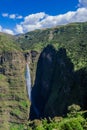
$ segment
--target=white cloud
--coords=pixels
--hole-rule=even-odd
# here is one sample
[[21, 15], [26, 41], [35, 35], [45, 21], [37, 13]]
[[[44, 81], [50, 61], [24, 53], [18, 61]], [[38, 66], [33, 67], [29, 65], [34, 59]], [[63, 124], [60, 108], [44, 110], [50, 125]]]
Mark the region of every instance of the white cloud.
[[25, 17], [24, 20], [23, 24], [28, 24], [32, 25], [35, 24], [46, 17], [46, 14], [43, 12], [39, 12], [41, 13], [32, 14]]
[[23, 33], [23, 27], [22, 26], [17, 24], [15, 30], [16, 33]]
[[24, 17], [21, 15], [16, 16], [17, 19], [22, 19]]
[[54, 27], [54, 26], [67, 24], [73, 22], [83, 22], [87, 21], [87, 9], [85, 8], [79, 8], [75, 11], [70, 11], [64, 14], [53, 16], [48, 15], [43, 12], [38, 13], [30, 15], [25, 17], [23, 22], [22, 22], [16, 26], [16, 33], [21, 33], [19, 32], [24, 33], [30, 31], [32, 31], [36, 29], [40, 29]]
[[8, 13], [2, 13], [3, 18], [4, 17], [8, 17]]
[[10, 17], [8, 18], [12, 19], [16, 19], [16, 15], [14, 14], [12, 14], [8, 16]]
[[2, 32], [2, 26], [0, 24], [0, 32]]
[[6, 33], [9, 34], [14, 35], [14, 32], [12, 30], [5, 28], [3, 28], [0, 24], [0, 32]]
[[22, 15], [14, 14], [2, 13], [3, 18], [4, 17], [7, 17], [11, 19], [22, 19], [24, 17]]
[[79, 7], [87, 7], [87, 0], [79, 0], [79, 5], [78, 3]]
[[8, 29], [3, 29], [3, 32], [9, 34], [14, 35], [14, 32], [12, 30]]

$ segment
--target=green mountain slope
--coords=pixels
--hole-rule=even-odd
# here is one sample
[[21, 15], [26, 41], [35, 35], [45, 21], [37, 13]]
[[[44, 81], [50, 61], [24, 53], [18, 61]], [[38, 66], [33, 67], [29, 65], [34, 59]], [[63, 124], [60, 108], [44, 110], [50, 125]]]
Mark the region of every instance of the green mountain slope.
[[22, 126], [25, 121], [27, 120], [28, 116], [29, 107], [28, 106], [29, 103], [28, 102], [26, 89], [24, 73], [25, 69], [25, 59], [21, 50], [21, 48], [17, 47], [19, 46], [15, 44], [15, 41], [13, 36], [1, 33], [0, 34], [0, 130], [12, 130], [13, 128]]
[[87, 22], [83, 23], [74, 23], [63, 26], [61, 26], [49, 29], [39, 30], [33, 31], [20, 36], [16, 38], [18, 42], [19, 42], [22, 49], [25, 50], [31, 50], [31, 49], [41, 52], [41, 50], [49, 44], [53, 45], [56, 48], [64, 47], [68, 53], [68, 54], [75, 66], [75, 69], [81, 69], [79, 68], [87, 66], [87, 58], [86, 54], [87, 50]]

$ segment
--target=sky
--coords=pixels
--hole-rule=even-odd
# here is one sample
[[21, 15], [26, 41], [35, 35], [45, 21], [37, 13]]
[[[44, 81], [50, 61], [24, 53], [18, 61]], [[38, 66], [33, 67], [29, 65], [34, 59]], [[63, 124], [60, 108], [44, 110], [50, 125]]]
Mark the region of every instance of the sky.
[[35, 29], [39, 29], [48, 28], [54, 27], [58, 25], [63, 25], [74, 22], [83, 22], [87, 21], [87, 0], [1, 0], [0, 3], [0, 32], [2, 32], [14, 35], [22, 33], [24, 33], [35, 30]]

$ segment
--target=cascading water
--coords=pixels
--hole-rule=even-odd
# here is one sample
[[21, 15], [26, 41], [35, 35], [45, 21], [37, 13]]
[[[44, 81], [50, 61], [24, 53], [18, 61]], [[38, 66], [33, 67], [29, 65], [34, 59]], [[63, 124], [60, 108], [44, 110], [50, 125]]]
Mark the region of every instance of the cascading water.
[[30, 71], [28, 63], [26, 63], [26, 70], [25, 74], [26, 84], [27, 89], [28, 97], [31, 102], [35, 112], [37, 116], [38, 118], [39, 116], [39, 112], [34, 103], [32, 99], [31, 90], [32, 90], [31, 87], [31, 80]]
[[26, 84], [28, 96], [30, 101], [31, 101], [31, 82], [30, 71], [28, 63], [26, 63], [26, 70], [25, 74]]

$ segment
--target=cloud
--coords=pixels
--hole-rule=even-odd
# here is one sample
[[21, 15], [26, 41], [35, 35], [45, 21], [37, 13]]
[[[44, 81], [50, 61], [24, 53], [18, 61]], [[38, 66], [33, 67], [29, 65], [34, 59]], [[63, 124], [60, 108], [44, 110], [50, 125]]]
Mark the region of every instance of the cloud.
[[24, 21], [17, 25], [16, 26], [15, 30], [17, 34], [18, 33], [24, 33], [35, 30], [36, 29], [40, 29], [54, 27], [58, 25], [62, 25], [67, 24], [73, 22], [83, 22], [87, 21], [87, 9], [85, 8], [79, 8], [75, 11], [70, 11], [64, 14], [60, 14], [60, 15], [53, 16], [46, 14], [43, 12], [38, 13], [29, 15], [24, 18]]
[[37, 29], [40, 29], [41, 28], [40, 21], [41, 21], [47, 17], [47, 14], [43, 13], [45, 12], [42, 12], [38, 13], [29, 15], [24, 18], [24, 21], [19, 24], [17, 24], [15, 29], [16, 33], [23, 33]]
[[0, 24], [0, 32], [6, 33], [9, 34], [14, 35], [14, 32], [12, 30], [5, 28], [3, 28]]
[[14, 35], [14, 32], [12, 30], [8, 29], [3, 29], [3, 32], [9, 34]]
[[78, 6], [81, 7], [87, 7], [87, 0], [79, 0], [79, 2]]
[[22, 19], [24, 17], [21, 15], [16, 16], [17, 19]]
[[22, 15], [14, 14], [2, 13], [3, 18], [4, 17], [7, 17], [11, 19], [22, 19], [24, 17]]
[[0, 24], [0, 32], [2, 32], [2, 26]]
[[4, 17], [8, 17], [8, 13], [2, 13], [3, 18]]
[[12, 14], [8, 16], [10, 17], [8, 18], [12, 19], [16, 19], [16, 15], [14, 14]]
[[16, 33], [23, 33], [23, 27], [22, 26], [17, 24], [15, 30]]

